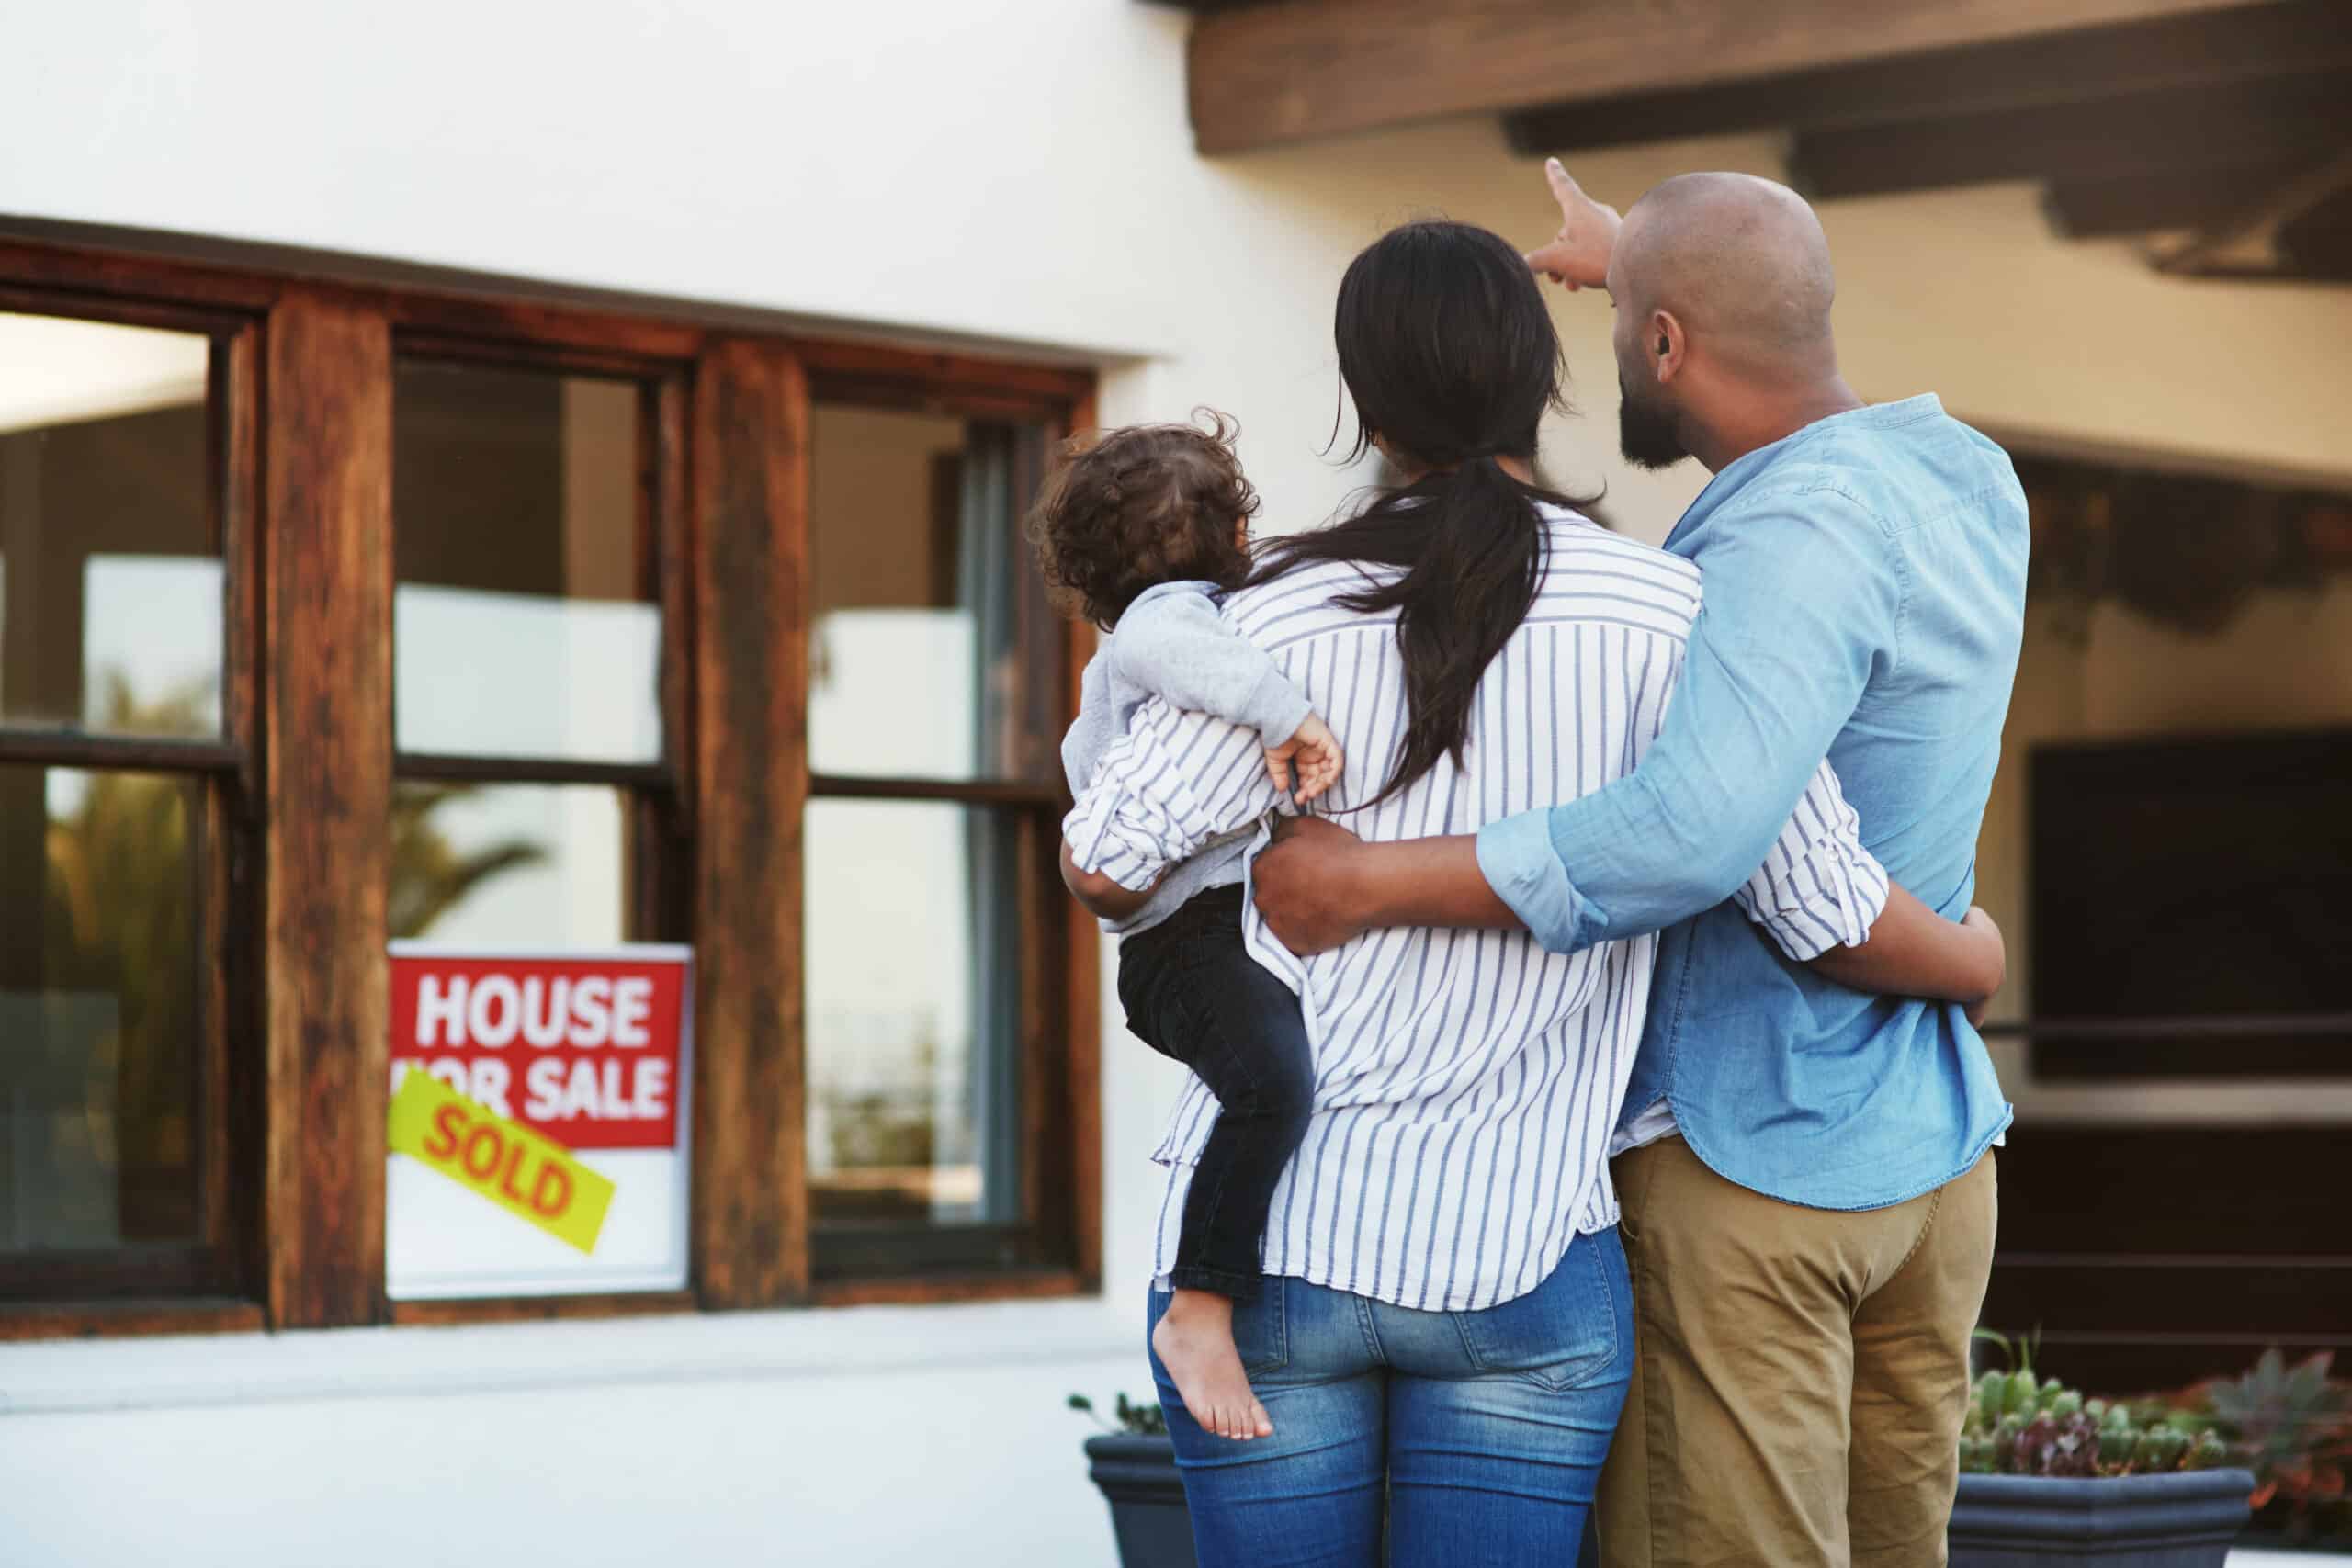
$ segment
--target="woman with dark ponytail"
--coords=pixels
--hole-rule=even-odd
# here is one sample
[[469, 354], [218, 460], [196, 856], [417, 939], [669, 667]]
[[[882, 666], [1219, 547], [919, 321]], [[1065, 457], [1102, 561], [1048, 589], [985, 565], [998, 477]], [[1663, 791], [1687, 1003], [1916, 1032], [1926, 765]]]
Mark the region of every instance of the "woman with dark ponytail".
[[[1630, 1295], [1606, 1156], [1648, 1002], [1654, 936], [1555, 956], [1518, 931], [1389, 929], [1304, 961], [1283, 949], [1248, 911], [1249, 953], [1297, 993], [1315, 1069], [1310, 1119], [1274, 1192], [1261, 1254], [1264, 1287], [1233, 1309], [1233, 1340], [1273, 1435], [1236, 1442], [1195, 1421], [1156, 1362], [1204, 1568], [1273, 1562], [1367, 1568], [1385, 1561], [1415, 1568], [1573, 1562], [1634, 1360]], [[1276, 540], [1222, 608], [1227, 623], [1266, 652], [1336, 735], [1349, 768], [1316, 806], [1373, 840], [1460, 832], [1594, 790], [1632, 771], [1658, 731], [1700, 596], [1689, 564], [1602, 530], [1534, 479], [1539, 425], [1561, 402], [1562, 353], [1521, 254], [1491, 232], [1430, 221], [1395, 230], [1355, 258], [1340, 289], [1335, 325], [1339, 367], [1359, 418], [1357, 451], [1377, 447], [1402, 481], [1331, 527]], [[1064, 824], [1070, 861], [1142, 886], [1204, 845], [1292, 807], [1267, 776], [1256, 731], [1153, 700], [1139, 709]], [[1848, 943], [1862, 942], [1884, 886], [1826, 771], [1743, 902], [1785, 947], [1793, 922]], [[1158, 1323], [1193, 1167], [1217, 1116], [1216, 1100], [1193, 1080], [1155, 1158], [1169, 1167], [1149, 1316]]]
[[1545, 566], [1550, 530], [1544, 510], [1578, 504], [1535, 485], [1532, 470], [1543, 416], [1561, 406], [1562, 353], [1551, 321], [1519, 254], [1486, 230], [1434, 221], [1398, 228], [1362, 255], [1343, 277], [1335, 315], [1339, 366], [1360, 422], [1351, 459], [1375, 446], [1410, 482], [1379, 496], [1360, 514], [1325, 530], [1274, 540], [1252, 581], [1268, 583], [1311, 562], [1348, 562], [1399, 570], [1335, 601], [1342, 609], [1395, 614], [1409, 714], [1402, 751], [1379, 796], [1385, 799], [1451, 756], [1458, 764], [1474, 696], [1488, 665], [1530, 613]]

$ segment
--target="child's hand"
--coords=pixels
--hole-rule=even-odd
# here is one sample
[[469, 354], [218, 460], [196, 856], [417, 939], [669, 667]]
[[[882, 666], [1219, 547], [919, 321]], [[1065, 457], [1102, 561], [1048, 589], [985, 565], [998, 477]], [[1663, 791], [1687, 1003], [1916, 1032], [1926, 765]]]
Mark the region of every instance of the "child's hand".
[[1295, 800], [1301, 806], [1312, 801], [1336, 784], [1344, 767], [1344, 755], [1335, 737], [1319, 716], [1310, 713], [1289, 739], [1264, 748], [1265, 766], [1277, 788], [1290, 793], [1292, 763], [1296, 763], [1298, 781]]

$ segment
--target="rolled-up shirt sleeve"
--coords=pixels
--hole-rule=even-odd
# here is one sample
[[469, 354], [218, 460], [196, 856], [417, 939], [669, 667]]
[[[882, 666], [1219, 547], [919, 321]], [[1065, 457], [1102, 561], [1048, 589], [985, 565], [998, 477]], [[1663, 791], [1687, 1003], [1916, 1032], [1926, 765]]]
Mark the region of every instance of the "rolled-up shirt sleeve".
[[1799, 804], [1757, 872], [1732, 896], [1736, 903], [1792, 960], [1804, 963], [1836, 948], [1865, 943], [1887, 900], [1890, 882], [1883, 865], [1860, 844], [1859, 818], [1844, 798], [1834, 770], [1825, 761], [1816, 771]]
[[1138, 708], [1126, 734], [1108, 750], [1090, 784], [1063, 821], [1063, 835], [1080, 871], [1102, 874], [1133, 892], [1149, 889], [1167, 867], [1193, 855], [1213, 841], [1251, 825], [1282, 803], [1283, 797], [1265, 771], [1259, 732], [1204, 714], [1177, 710], [1156, 697]]
[[1679, 685], [1657, 740], [1634, 772], [1587, 795], [1482, 829], [1477, 857], [1489, 884], [1547, 950], [1565, 953], [1657, 930], [1711, 908], [1737, 892], [1768, 853], [1860, 698], [1878, 658], [1899, 654], [1900, 585], [1877, 524], [1837, 491], [1805, 484], [1757, 499], [1702, 556], [1705, 602], [1692, 626]]

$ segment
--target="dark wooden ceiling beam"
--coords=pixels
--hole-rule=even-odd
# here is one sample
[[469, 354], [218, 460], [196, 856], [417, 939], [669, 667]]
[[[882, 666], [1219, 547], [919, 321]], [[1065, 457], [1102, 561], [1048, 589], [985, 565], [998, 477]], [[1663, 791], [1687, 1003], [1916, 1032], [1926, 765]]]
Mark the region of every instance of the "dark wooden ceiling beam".
[[2023, 110], [1978, 113], [1899, 124], [1804, 133], [1798, 137], [1790, 162], [1791, 182], [1815, 199], [1833, 199], [2008, 180], [2096, 180], [2167, 172], [2182, 176], [2226, 167], [2322, 160], [2352, 140], [2352, 75], [2331, 74], [2212, 89], [2177, 89]]
[[1766, 129], [1820, 130], [2035, 107], [2128, 92], [2226, 85], [2251, 80], [2352, 69], [2352, 10], [2341, 0], [2289, 0], [2285, 3], [2159, 18], [2152, 21], [1941, 51], [1897, 60], [1793, 72], [1764, 81], [1631, 95], [1612, 94], [1506, 116], [1504, 128], [1514, 149], [1530, 155]]
[[2341, 276], [2352, 231], [2352, 147], [2320, 164], [2267, 187], [2247, 187], [2236, 210], [2190, 238], [2154, 253], [2151, 259], [2159, 271], [2186, 276], [2236, 276], [2250, 268], [2296, 276]]
[[2043, 210], [2054, 231], [2067, 240], [2096, 240], [2137, 236], [2169, 231], [2196, 231], [2226, 220], [2245, 204], [2248, 192], [2273, 188], [2314, 166], [2314, 159], [2296, 159], [2189, 173], [2168, 169], [2106, 178], [2053, 181], [2043, 193]]
[[2297, 217], [2281, 225], [2274, 242], [2284, 268], [2298, 276], [2334, 282], [2352, 282], [2352, 185], [2340, 188]]
[[1195, 20], [1188, 47], [1188, 87], [1196, 143], [1204, 153], [1220, 153], [1469, 112], [1507, 112], [1594, 96], [1729, 85], [1787, 74], [2165, 17], [2279, 4], [2282, 0], [1681, 0], [1672, 5], [1623, 5], [1621, 0], [1283, 0], [1278, 4], [1204, 15]]

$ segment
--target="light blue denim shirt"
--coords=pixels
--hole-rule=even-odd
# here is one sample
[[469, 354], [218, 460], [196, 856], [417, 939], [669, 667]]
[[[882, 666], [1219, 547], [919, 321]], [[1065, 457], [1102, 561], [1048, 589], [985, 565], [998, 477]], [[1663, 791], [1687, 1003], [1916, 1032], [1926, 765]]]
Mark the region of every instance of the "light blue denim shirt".
[[1478, 839], [1487, 878], [1547, 948], [1565, 952], [1664, 928], [1651, 1008], [1623, 1122], [1666, 1100], [1694, 1153], [1724, 1178], [1772, 1198], [1822, 1209], [1865, 1209], [1904, 1201], [1965, 1172], [2007, 1125], [2009, 1111], [1983, 1043], [1958, 1006], [1857, 994], [1783, 958], [1725, 898], [1757, 869], [1825, 754], [1860, 816], [1863, 842], [1899, 883], [1952, 919], [1973, 899], [1975, 844], [1996, 764], [2021, 637], [2029, 535], [2025, 497], [2003, 450], [1925, 396], [1831, 416], [1726, 466], [1690, 508], [1666, 544], [1703, 569], [1705, 595], [1665, 729], [1637, 771], [1596, 794], [1488, 826]]

